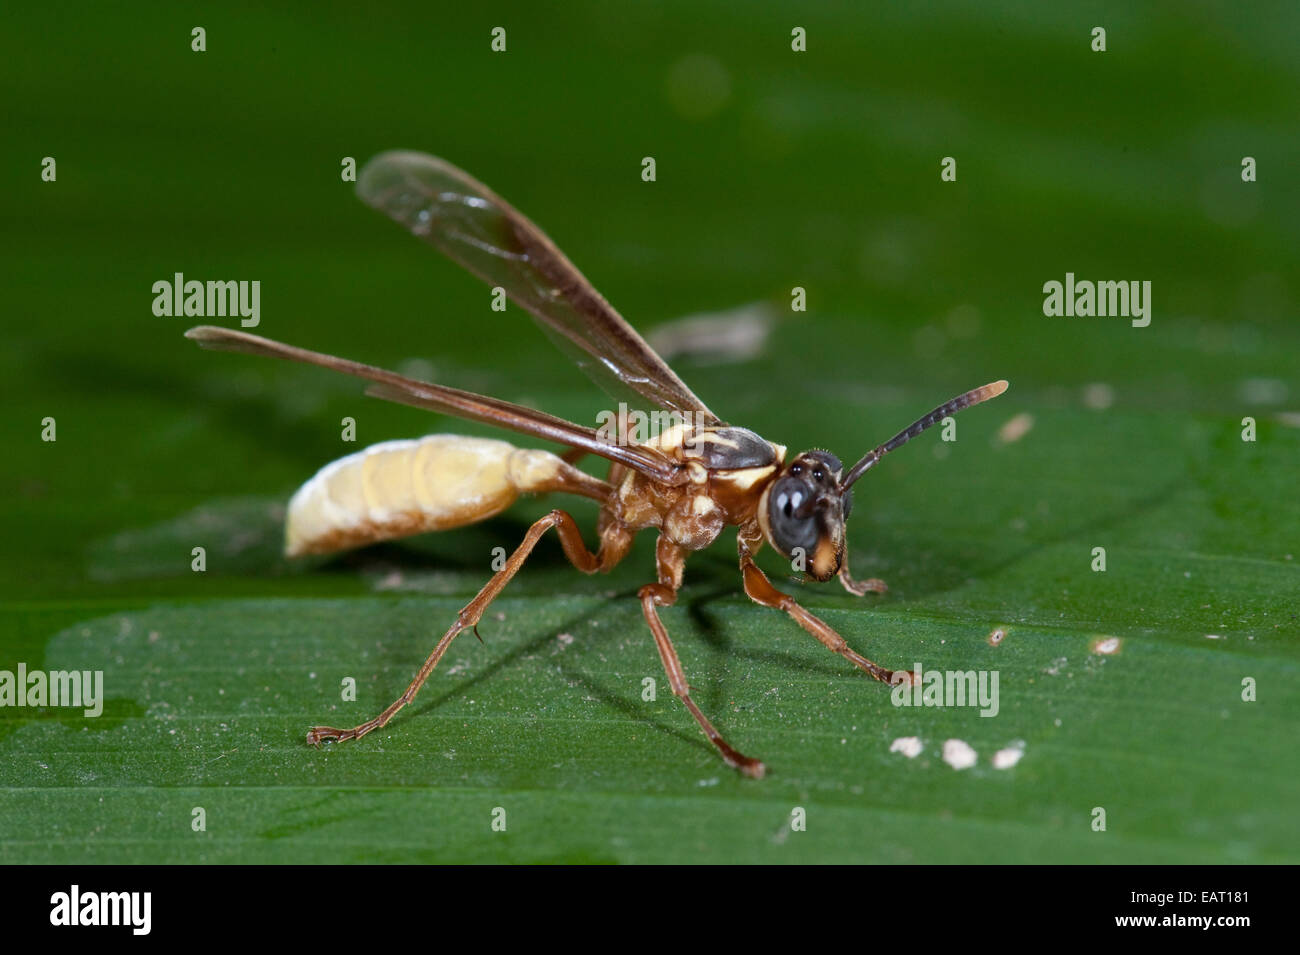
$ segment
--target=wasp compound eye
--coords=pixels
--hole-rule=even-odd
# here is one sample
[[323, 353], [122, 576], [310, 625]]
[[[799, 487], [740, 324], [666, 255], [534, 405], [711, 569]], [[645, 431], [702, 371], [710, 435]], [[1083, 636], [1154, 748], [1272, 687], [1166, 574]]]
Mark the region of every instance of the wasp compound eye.
[[818, 528], [813, 504], [813, 489], [800, 477], [786, 476], [776, 482], [769, 497], [768, 518], [774, 544], [785, 554], [789, 555], [798, 547], [806, 553], [812, 551], [818, 540]]

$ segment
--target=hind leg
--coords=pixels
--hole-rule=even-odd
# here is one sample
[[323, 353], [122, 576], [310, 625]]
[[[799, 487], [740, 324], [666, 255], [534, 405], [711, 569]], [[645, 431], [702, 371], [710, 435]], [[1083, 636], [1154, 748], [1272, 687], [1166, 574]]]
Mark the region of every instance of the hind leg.
[[506, 563], [459, 613], [456, 620], [442, 637], [405, 691], [378, 716], [349, 730], [320, 726], [311, 728], [307, 736], [308, 743], [315, 745], [327, 740], [341, 741], [358, 738], [387, 724], [400, 709], [410, 703], [433, 671], [452, 642], [459, 633], [476, 625], [487, 608], [525, 562], [543, 534], [553, 526], [557, 531], [565, 554], [573, 565], [586, 574], [609, 569], [624, 556], [630, 543], [630, 536], [616, 528], [607, 529], [602, 535], [602, 543], [599, 554], [592, 554], [585, 545], [575, 521], [567, 512], [556, 509], [532, 524], [520, 545], [508, 559]]

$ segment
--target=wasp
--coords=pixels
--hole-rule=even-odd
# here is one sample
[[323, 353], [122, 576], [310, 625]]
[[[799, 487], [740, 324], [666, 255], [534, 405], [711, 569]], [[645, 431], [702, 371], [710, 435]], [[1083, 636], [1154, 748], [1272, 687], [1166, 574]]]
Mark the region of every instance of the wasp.
[[[526, 561], [542, 536], [553, 528], [568, 560], [583, 573], [607, 572], [626, 556], [638, 531], [657, 530], [656, 579], [638, 590], [638, 599], [673, 691], [727, 763], [749, 777], [762, 778], [766, 765], [730, 746], [692, 699], [686, 675], [659, 612], [677, 601], [687, 556], [712, 544], [727, 527], [735, 527], [743, 591], [758, 604], [783, 612], [832, 651], [887, 685], [909, 680], [910, 671], [890, 671], [855, 652], [838, 632], [773, 585], [753, 559], [765, 543], [820, 583], [835, 577], [855, 596], [888, 589], [881, 580], [856, 580], [849, 572], [846, 533], [854, 484], [887, 454], [951, 414], [1004, 393], [1008, 382], [996, 381], [958, 396], [931, 411], [848, 467], [829, 450], [808, 450], [789, 458], [786, 447], [716, 416], [603, 297], [540, 229], [487, 187], [445, 160], [419, 152], [393, 151], [372, 158], [357, 180], [359, 197], [493, 287], [504, 289], [608, 394], [669, 415], [670, 426], [639, 440], [624, 427], [589, 428], [521, 405], [429, 382], [230, 329], [201, 325], [185, 333], [201, 345], [312, 364], [367, 380], [369, 395], [490, 425], [570, 449], [563, 455], [489, 439], [442, 434], [379, 444], [326, 465], [293, 495], [287, 512], [286, 551], [290, 556], [330, 553], [416, 534], [465, 526], [496, 516], [523, 494], [574, 494], [599, 502], [598, 548], [590, 551], [573, 516], [556, 508], [530, 526], [517, 548], [456, 617], [401, 695], [379, 715], [348, 730], [318, 725], [308, 732], [309, 744], [356, 739], [384, 726], [414, 698], [459, 634], [472, 628]], [[588, 454], [610, 462], [604, 480], [575, 467]]]

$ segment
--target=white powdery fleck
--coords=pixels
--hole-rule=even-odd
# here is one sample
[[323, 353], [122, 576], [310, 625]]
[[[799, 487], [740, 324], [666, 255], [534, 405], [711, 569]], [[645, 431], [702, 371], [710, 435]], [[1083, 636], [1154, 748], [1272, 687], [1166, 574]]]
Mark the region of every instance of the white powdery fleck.
[[1286, 401], [1289, 389], [1287, 383], [1281, 379], [1263, 378], [1249, 378], [1241, 381], [1238, 388], [1238, 397], [1246, 404], [1278, 404]]
[[890, 752], [901, 752], [909, 759], [914, 758], [922, 752], [923, 746], [919, 737], [912, 736], [910, 737], [901, 737], [894, 740], [890, 747]]
[[1002, 770], [1014, 767], [1024, 755], [1024, 741], [1018, 740], [1007, 747], [995, 753], [992, 761], [995, 769]]
[[1092, 652], [1101, 655], [1113, 655], [1119, 651], [1121, 644], [1120, 638], [1113, 637], [1101, 637], [1094, 641], [1092, 645]]
[[381, 591], [401, 589], [405, 582], [404, 577], [401, 571], [394, 570], [374, 583], [374, 588]]
[[1107, 383], [1092, 383], [1085, 386], [1083, 394], [1083, 401], [1086, 407], [1093, 410], [1106, 410], [1114, 403], [1114, 389]]
[[756, 302], [723, 312], [692, 315], [656, 326], [647, 336], [652, 347], [667, 360], [684, 355], [716, 364], [744, 361], [761, 354], [778, 316], [770, 303]]
[[565, 632], [557, 635], [557, 640], [561, 646], [569, 646], [576, 640], [572, 634]]
[[1034, 424], [1034, 416], [1028, 413], [1022, 412], [1015, 415], [1004, 423], [999, 430], [997, 436], [998, 440], [1004, 444], [1014, 443], [1024, 437], [1032, 428]]
[[948, 739], [943, 743], [942, 759], [956, 770], [963, 770], [975, 765], [977, 758], [977, 753], [970, 745], [960, 739]]

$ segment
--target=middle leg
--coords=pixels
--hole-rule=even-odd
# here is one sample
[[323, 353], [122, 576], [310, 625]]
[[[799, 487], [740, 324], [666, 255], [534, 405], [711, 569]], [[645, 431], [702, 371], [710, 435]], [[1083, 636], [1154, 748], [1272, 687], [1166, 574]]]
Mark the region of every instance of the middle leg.
[[759, 760], [747, 757], [729, 745], [691, 698], [687, 681], [679, 659], [658, 613], [657, 606], [671, 606], [676, 600], [676, 591], [664, 582], [643, 586], [638, 593], [646, 620], [652, 632], [666, 673], [673, 691], [691, 713], [708, 739], [716, 746], [726, 763], [751, 778], [762, 778], [767, 767]]

